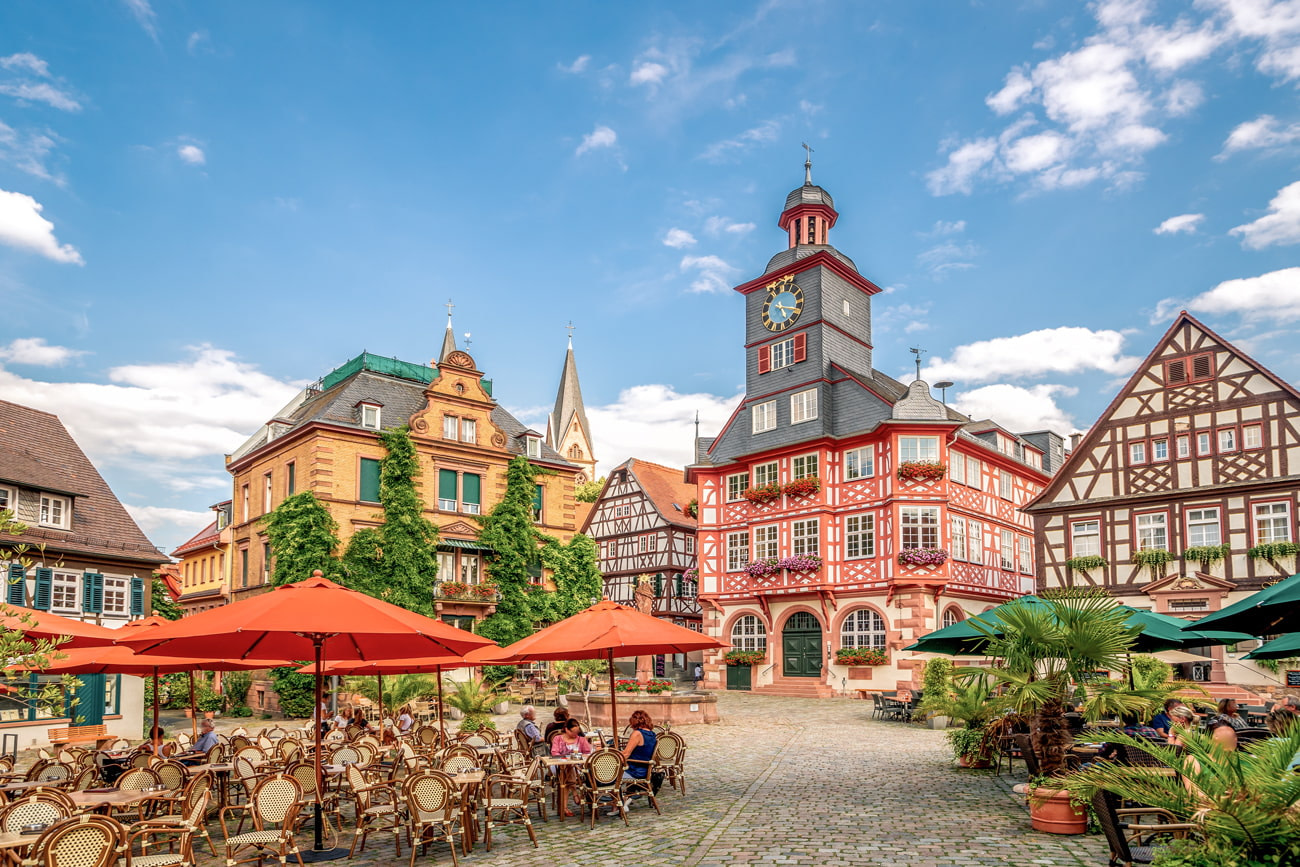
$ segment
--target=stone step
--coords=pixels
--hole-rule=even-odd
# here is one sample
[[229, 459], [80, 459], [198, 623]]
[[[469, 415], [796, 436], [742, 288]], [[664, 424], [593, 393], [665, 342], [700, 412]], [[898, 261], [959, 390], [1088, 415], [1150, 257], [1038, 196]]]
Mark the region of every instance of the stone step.
[[769, 685], [760, 686], [753, 689], [754, 694], [787, 697], [814, 698], [829, 698], [835, 696], [832, 688], [818, 681], [810, 679], [806, 680], [790, 678], [782, 678]]
[[[1203, 682], [1196, 684], [1205, 690], [1215, 702], [1228, 698], [1235, 699], [1238, 703], [1258, 706], [1264, 704], [1264, 699], [1257, 694], [1237, 685], [1218, 682]], [[1190, 698], [1204, 698], [1194, 693], [1185, 693]]]

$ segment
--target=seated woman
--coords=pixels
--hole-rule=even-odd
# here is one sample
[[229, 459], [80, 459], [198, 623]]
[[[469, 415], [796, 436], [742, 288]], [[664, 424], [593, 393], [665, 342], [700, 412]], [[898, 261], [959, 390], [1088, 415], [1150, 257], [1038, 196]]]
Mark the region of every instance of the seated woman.
[[[643, 710], [633, 711], [629, 721], [632, 731], [622, 751], [627, 763], [623, 779], [640, 780], [648, 780], [649, 768], [655, 752], [657, 737], [653, 730], [653, 726], [650, 716]], [[632, 798], [640, 796], [633, 794]]]
[[412, 714], [410, 704], [401, 707], [396, 721], [396, 732], [399, 737], [403, 737], [409, 734], [413, 729], [415, 720]]
[[363, 707], [357, 706], [354, 710], [350, 724], [361, 727], [365, 731], [370, 731], [370, 724], [366, 717], [365, 711]]
[[557, 707], [554, 711], [554, 721], [547, 724], [543, 732], [543, 742], [551, 744], [553, 736], [567, 728], [567, 724], [570, 718], [568, 710], [562, 707]]
[[[563, 729], [559, 730], [551, 741], [551, 756], [558, 757], [589, 755], [592, 751], [592, 746], [583, 734], [580, 722], [575, 719], [568, 719]], [[556, 767], [559, 778], [564, 786], [574, 791], [573, 783], [577, 780], [577, 768], [570, 766]], [[573, 812], [569, 808], [568, 804], [564, 804], [564, 816], [572, 816]]]
[[1183, 738], [1187, 732], [1191, 730], [1195, 717], [1194, 713], [1184, 705], [1179, 704], [1168, 709], [1169, 726], [1167, 738], [1167, 743], [1171, 746], [1184, 746]]

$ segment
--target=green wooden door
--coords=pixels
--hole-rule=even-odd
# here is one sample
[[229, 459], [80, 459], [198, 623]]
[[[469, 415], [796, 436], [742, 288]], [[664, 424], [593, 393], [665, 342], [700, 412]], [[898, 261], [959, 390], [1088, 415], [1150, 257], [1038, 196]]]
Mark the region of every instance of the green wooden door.
[[821, 674], [822, 662], [822, 634], [820, 624], [814, 616], [806, 612], [796, 612], [787, 621], [782, 634], [783, 664], [783, 677], [816, 677]]
[[726, 689], [731, 690], [752, 690], [752, 665], [727, 665], [726, 670]]
[[71, 711], [73, 725], [98, 725], [103, 723], [105, 703], [105, 674], [81, 674], [76, 677], [82, 683], [76, 691], [76, 702]]

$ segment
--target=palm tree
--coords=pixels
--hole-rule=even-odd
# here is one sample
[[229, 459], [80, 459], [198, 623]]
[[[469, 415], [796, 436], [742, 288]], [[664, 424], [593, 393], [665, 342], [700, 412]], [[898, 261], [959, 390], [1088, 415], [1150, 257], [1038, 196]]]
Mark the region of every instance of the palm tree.
[[[391, 713], [411, 701], [435, 695], [437, 691], [437, 681], [435, 676], [430, 674], [402, 674], [383, 676], [383, 699], [385, 708]], [[373, 676], [356, 676], [346, 678], [347, 690], [377, 702], [379, 698], [378, 689], [378, 679]]]
[[496, 728], [491, 719], [492, 707], [502, 700], [502, 696], [494, 690], [491, 684], [485, 680], [472, 679], [461, 682], [450, 680], [446, 682], [450, 689], [444, 699], [444, 703], [465, 713], [465, 719], [459, 727], [463, 730], [476, 730], [484, 726]]

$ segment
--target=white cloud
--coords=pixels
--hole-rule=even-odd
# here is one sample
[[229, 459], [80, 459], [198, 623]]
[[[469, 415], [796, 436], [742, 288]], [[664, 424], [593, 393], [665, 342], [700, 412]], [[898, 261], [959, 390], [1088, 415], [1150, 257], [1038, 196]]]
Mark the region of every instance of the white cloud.
[[58, 262], [82, 265], [84, 261], [76, 248], [69, 244], [60, 244], [54, 236], [54, 224], [40, 215], [44, 207], [33, 198], [24, 194], [0, 190], [0, 243], [21, 249], [28, 250]]
[[1026, 388], [1007, 384], [994, 384], [960, 393], [950, 403], [960, 411], [977, 420], [990, 419], [1014, 432], [1027, 432], [1046, 429], [1065, 434], [1075, 431], [1077, 427], [1072, 417], [1056, 404], [1057, 396], [1067, 397], [1076, 393], [1076, 389], [1064, 385], [1042, 384]]
[[[152, 538], [162, 531], [169, 535], [191, 536], [208, 525], [213, 519], [214, 513], [210, 511], [194, 511], [169, 507], [123, 503], [123, 506], [144, 532]], [[224, 482], [229, 486], [229, 478]]]
[[984, 102], [996, 113], [1000, 115], [1005, 115], [1018, 108], [1033, 90], [1033, 84], [1021, 68], [1015, 68], [1007, 75], [1003, 88], [995, 94], [990, 94]]
[[48, 344], [44, 338], [37, 337], [33, 338], [16, 338], [7, 345], [0, 347], [0, 362], [36, 366], [61, 366], [71, 359], [87, 354], [85, 350], [76, 350], [66, 347]]
[[76, 98], [67, 92], [48, 82], [17, 81], [0, 83], [0, 93], [27, 102], [43, 102], [57, 109], [72, 112], [79, 111], [82, 106]]
[[617, 134], [609, 126], [597, 125], [590, 134], [584, 135], [581, 143], [575, 151], [575, 155], [579, 156], [590, 151], [602, 148], [613, 147], [617, 141]]
[[[1252, 277], [1227, 280], [1187, 302], [1188, 309], [1198, 312], [1216, 314], [1235, 313], [1252, 320], [1277, 321], [1292, 321], [1300, 319], [1300, 267], [1292, 267]], [[1165, 313], [1174, 308], [1175, 301], [1171, 298], [1164, 306]]]
[[204, 165], [206, 161], [206, 155], [202, 148], [193, 144], [182, 144], [177, 149], [177, 154], [181, 160], [190, 165]]
[[937, 196], [955, 193], [971, 194], [975, 181], [985, 173], [993, 164], [997, 154], [997, 142], [989, 137], [961, 143], [948, 153], [946, 165], [927, 174], [927, 185], [932, 194]]
[[917, 261], [937, 279], [941, 279], [950, 272], [974, 268], [975, 264], [970, 260], [981, 254], [982, 250], [972, 242], [958, 243], [950, 239], [918, 254]]
[[[885, 333], [900, 327], [903, 332], [909, 334], [930, 329], [930, 318], [931, 303], [926, 303], [915, 305], [904, 303], [880, 308], [874, 316], [878, 333]], [[892, 286], [882, 294], [892, 294]]]
[[690, 291], [698, 293], [721, 292], [731, 288], [731, 278], [739, 273], [739, 269], [729, 264], [716, 255], [686, 256], [682, 258], [679, 267], [682, 272], [694, 270], [697, 275], [690, 285]]
[[187, 39], [186, 44], [187, 52], [192, 56], [196, 56], [203, 52], [211, 52], [212, 48], [210, 36], [207, 30], [199, 30], [191, 33]]
[[591, 55], [581, 55], [569, 64], [556, 64], [561, 71], [571, 74], [579, 74], [583, 72], [587, 69], [591, 59]]
[[35, 55], [27, 52], [23, 52], [0, 58], [0, 68], [12, 71], [26, 71], [41, 77], [49, 77], [49, 71], [47, 62]]
[[722, 162], [739, 155], [753, 146], [773, 142], [780, 136], [781, 124], [778, 120], [773, 119], [765, 121], [733, 138], [712, 143], [700, 154], [699, 158], [711, 162]]
[[1139, 360], [1121, 354], [1124, 338], [1122, 332], [1111, 330], [1092, 330], [1084, 327], [1063, 326], [961, 345], [954, 349], [949, 359], [934, 357], [924, 369], [924, 378], [931, 382], [947, 379], [960, 383], [985, 382], [1001, 379], [1022, 379], [1049, 374], [1072, 374], [1095, 371], [1116, 375], [1128, 374]]
[[662, 241], [663, 245], [678, 249], [695, 245], [697, 242], [696, 238], [689, 232], [679, 228], [673, 227], [665, 235]]
[[603, 474], [630, 457], [634, 457], [672, 467], [683, 467], [693, 462], [694, 422], [698, 411], [701, 433], [706, 436], [717, 435], [744, 395], [725, 397], [706, 393], [684, 394], [665, 384], [645, 384], [623, 389], [614, 403], [587, 408], [595, 439], [594, 446], [601, 459], [598, 471]]
[[931, 230], [926, 233], [922, 233], [923, 236], [930, 237], [938, 237], [955, 234], [959, 234], [964, 232], [967, 224], [964, 220], [948, 221], [939, 220], [935, 222]]
[[1292, 0], [1202, 0], [1203, 5], [1216, 11], [1226, 30], [1239, 40], [1260, 43], [1260, 50], [1256, 58], [1256, 68], [1263, 73], [1289, 81], [1300, 77], [1300, 7]]
[[1300, 243], [1300, 180], [1281, 189], [1270, 202], [1268, 214], [1252, 222], [1231, 229], [1230, 234], [1242, 236], [1243, 247], [1257, 250], [1273, 245], [1287, 245]]
[[1198, 213], [1177, 215], [1166, 219], [1153, 230], [1156, 235], [1177, 234], [1184, 233], [1188, 234], [1195, 233], [1206, 216]]
[[157, 17], [148, 0], [123, 0], [128, 9], [137, 22], [154, 41], [158, 40]]
[[0, 121], [0, 160], [11, 163], [19, 169], [35, 177], [53, 181], [61, 186], [64, 180], [52, 171], [48, 163], [49, 158], [57, 143], [52, 133], [28, 130], [20, 132]]
[[1244, 122], [1235, 127], [1225, 142], [1223, 150], [1216, 158], [1223, 159], [1231, 154], [1245, 150], [1262, 149], [1268, 150], [1282, 148], [1300, 141], [1300, 123], [1293, 123], [1283, 127], [1274, 116], [1266, 114], [1253, 120]]
[[629, 83], [633, 85], [658, 85], [669, 73], [668, 67], [658, 62], [644, 61], [635, 66], [629, 78]]
[[725, 233], [730, 234], [745, 234], [754, 230], [757, 226], [751, 222], [738, 222], [726, 217], [712, 216], [705, 221], [705, 231], [709, 234], [715, 236]]

